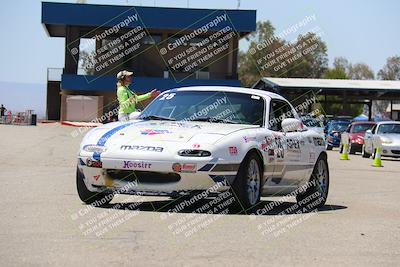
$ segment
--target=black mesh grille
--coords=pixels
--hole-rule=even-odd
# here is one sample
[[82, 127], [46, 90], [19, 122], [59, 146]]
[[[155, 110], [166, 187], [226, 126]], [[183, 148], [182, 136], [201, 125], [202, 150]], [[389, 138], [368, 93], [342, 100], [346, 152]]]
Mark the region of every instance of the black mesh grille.
[[178, 182], [181, 178], [179, 174], [175, 173], [167, 173], [157, 172], [143, 171], [121, 170], [116, 170], [110, 169], [106, 171], [111, 180], [122, 180], [127, 182], [131, 182], [136, 181], [139, 183], [171, 183]]

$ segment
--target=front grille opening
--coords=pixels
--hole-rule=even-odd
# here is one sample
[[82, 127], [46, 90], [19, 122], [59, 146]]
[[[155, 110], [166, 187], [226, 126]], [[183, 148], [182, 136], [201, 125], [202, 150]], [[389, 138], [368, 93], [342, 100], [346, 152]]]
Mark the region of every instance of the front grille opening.
[[144, 171], [122, 170], [118, 170], [110, 169], [106, 171], [111, 180], [120, 180], [128, 182], [133, 182], [137, 181], [139, 183], [150, 183], [157, 184], [174, 183], [180, 181], [181, 178], [179, 174], [175, 173], [168, 173], [158, 172]]

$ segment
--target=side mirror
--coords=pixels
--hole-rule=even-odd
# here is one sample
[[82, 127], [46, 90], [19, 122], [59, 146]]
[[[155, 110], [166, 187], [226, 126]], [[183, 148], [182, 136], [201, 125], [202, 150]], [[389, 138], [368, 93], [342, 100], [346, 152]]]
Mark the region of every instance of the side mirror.
[[141, 112], [132, 112], [129, 116], [129, 120], [134, 120], [138, 119], [138, 118], [141, 114]]
[[293, 118], [287, 118], [283, 120], [281, 124], [284, 132], [293, 132], [298, 131], [303, 129], [303, 125], [301, 121], [297, 119]]
[[366, 131], [366, 134], [371, 135], [372, 135], [372, 129], [371, 131], [370, 129]]

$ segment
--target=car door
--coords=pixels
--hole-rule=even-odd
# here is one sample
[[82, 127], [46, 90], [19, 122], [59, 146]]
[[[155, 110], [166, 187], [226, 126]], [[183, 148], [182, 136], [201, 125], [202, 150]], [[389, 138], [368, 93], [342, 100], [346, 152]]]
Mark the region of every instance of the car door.
[[268, 124], [269, 130], [271, 130], [274, 137], [273, 144], [275, 162], [272, 182], [277, 185], [282, 186], [296, 186], [303, 178], [305, 171], [304, 160], [305, 156], [301, 147], [305, 145], [303, 132], [284, 132], [281, 124], [284, 118], [296, 118], [297, 114], [289, 103], [280, 99], [272, 99], [270, 103], [269, 121]]

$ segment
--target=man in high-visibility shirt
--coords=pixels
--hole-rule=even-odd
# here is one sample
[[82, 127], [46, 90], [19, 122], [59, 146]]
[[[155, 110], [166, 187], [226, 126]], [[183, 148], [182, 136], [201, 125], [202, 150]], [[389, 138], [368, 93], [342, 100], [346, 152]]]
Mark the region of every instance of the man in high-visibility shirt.
[[133, 72], [128, 71], [124, 70], [118, 73], [117, 76], [118, 81], [117, 86], [117, 97], [120, 105], [119, 109], [118, 120], [123, 121], [129, 121], [129, 114], [136, 111], [136, 104], [142, 101], [149, 99], [153, 97], [157, 97], [161, 92], [155, 89], [150, 92], [146, 94], [141, 95], [137, 95], [130, 90], [129, 86], [132, 82], [133, 76]]

